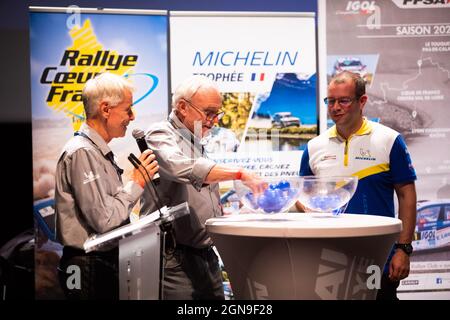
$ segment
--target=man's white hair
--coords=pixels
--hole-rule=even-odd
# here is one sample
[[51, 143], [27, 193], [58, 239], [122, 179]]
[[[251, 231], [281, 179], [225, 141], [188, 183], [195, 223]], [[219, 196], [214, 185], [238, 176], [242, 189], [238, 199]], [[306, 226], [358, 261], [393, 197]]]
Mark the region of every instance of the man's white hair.
[[101, 102], [106, 102], [113, 107], [121, 103], [124, 99], [124, 95], [126, 91], [133, 92], [134, 88], [132, 84], [124, 78], [118, 75], [110, 73], [102, 73], [87, 81], [83, 89], [82, 96], [83, 103], [86, 115], [86, 118], [91, 118], [99, 112], [98, 107]]
[[211, 80], [205, 76], [201, 75], [194, 75], [184, 80], [176, 89], [172, 97], [172, 105], [173, 109], [176, 109], [179, 101], [182, 99], [188, 100], [190, 101], [194, 95], [198, 92], [200, 88], [207, 89], [211, 88], [219, 91], [219, 89], [215, 82]]

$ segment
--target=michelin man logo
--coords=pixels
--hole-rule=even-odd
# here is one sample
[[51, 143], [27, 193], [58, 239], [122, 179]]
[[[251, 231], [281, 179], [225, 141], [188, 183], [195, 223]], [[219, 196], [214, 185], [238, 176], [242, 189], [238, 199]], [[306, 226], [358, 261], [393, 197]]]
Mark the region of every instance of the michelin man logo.
[[363, 157], [371, 157], [371, 154], [369, 149], [365, 150], [362, 148], [360, 148], [360, 155]]

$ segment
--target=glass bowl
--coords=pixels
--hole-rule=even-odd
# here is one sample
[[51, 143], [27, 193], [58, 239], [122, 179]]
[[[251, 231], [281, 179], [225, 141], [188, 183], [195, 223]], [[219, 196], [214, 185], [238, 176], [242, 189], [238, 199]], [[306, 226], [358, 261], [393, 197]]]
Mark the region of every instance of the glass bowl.
[[358, 182], [358, 178], [353, 176], [331, 176], [325, 177], [309, 176], [298, 177], [300, 193], [298, 199], [305, 208], [305, 212], [310, 212], [329, 213], [337, 215], [344, 211], [348, 203], [356, 190]]
[[256, 213], [279, 213], [288, 211], [291, 206], [293, 206], [299, 197], [300, 191], [300, 182], [299, 177], [281, 177], [277, 178], [262, 178], [263, 181], [267, 182], [267, 187], [263, 192], [256, 194], [240, 180], [234, 180], [234, 188], [241, 203], [249, 210]]

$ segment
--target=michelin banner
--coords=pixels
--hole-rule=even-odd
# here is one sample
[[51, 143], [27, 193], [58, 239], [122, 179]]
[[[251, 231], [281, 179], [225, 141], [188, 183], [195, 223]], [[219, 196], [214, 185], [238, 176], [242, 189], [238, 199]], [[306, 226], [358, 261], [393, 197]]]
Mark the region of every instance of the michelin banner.
[[[446, 292], [446, 298], [450, 297], [450, 282], [442, 280], [450, 277], [449, 269], [427, 269], [425, 261], [447, 261], [450, 247], [450, 111], [448, 104], [450, 97], [450, 3], [446, 1], [411, 1], [407, 0], [359, 1], [338, 0], [328, 1], [319, 1], [319, 27], [326, 31], [325, 54], [328, 78], [344, 70], [357, 72], [366, 80], [369, 99], [365, 109], [365, 115], [370, 119], [386, 125], [401, 133], [405, 137], [418, 177], [416, 185], [418, 198], [417, 215], [417, 222], [413, 244], [415, 251], [412, 257], [411, 276], [402, 282], [399, 291], [405, 292], [424, 291]], [[426, 272], [430, 272], [427, 283], [433, 282], [434, 286], [422, 285]], [[417, 273], [421, 273], [421, 277], [415, 277]]]
[[135, 10], [122, 11], [103, 9], [81, 9], [74, 6], [67, 8], [31, 8], [30, 17], [31, 82], [32, 96], [32, 126], [34, 185], [34, 200], [53, 196], [54, 172], [59, 155], [64, 145], [85, 119], [81, 96], [82, 89], [87, 80], [102, 72], [111, 72], [128, 78], [136, 88], [133, 101], [133, 108], [136, 118], [128, 127], [125, 138], [115, 139], [110, 143], [110, 147], [117, 156], [119, 165], [125, 169], [132, 169], [126, 158], [130, 152], [139, 153], [131, 133], [134, 128], [146, 129], [154, 122], [167, 118], [168, 93], [167, 64], [167, 36], [168, 20], [166, 12]]
[[[196, 74], [204, 75], [216, 82], [221, 90], [225, 115], [206, 141], [205, 149], [212, 157], [234, 163], [241, 161], [248, 161], [250, 154], [260, 164], [264, 157], [268, 168], [277, 163], [292, 161], [288, 171], [292, 174], [297, 174], [302, 150], [309, 139], [317, 135], [316, 84], [316, 63], [315, 18], [314, 13], [274, 13], [268, 14], [211, 12], [207, 13], [187, 12], [171, 12], [170, 19], [171, 85], [172, 92], [183, 79]], [[236, 151], [242, 156], [224, 155]], [[277, 151], [284, 151], [292, 153], [288, 157]], [[280, 169], [280, 175], [286, 174], [286, 170]]]

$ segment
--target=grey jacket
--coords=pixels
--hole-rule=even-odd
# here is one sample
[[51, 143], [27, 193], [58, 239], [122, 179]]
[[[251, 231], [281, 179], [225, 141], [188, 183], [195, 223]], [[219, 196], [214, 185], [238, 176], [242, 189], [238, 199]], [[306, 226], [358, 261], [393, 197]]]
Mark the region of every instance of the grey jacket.
[[[214, 161], [206, 158], [199, 140], [189, 131], [173, 112], [169, 116], [168, 120], [152, 125], [146, 134], [146, 140], [148, 145], [154, 152], [160, 168], [161, 184], [157, 186], [163, 205], [173, 206], [187, 201], [191, 214], [177, 219], [174, 224], [177, 243], [197, 248], [202, 248], [213, 244], [205, 229], [205, 221], [210, 218], [223, 215], [220, 203], [219, 187], [217, 183], [207, 185], [204, 181], [211, 170], [215, 165]], [[142, 202], [144, 211], [155, 211], [154, 203], [146, 190]]]
[[85, 241], [92, 233], [105, 233], [127, 222], [132, 208], [144, 191], [136, 182], [130, 181], [124, 186], [113, 164], [107, 157], [111, 150], [101, 136], [86, 124], [83, 124], [79, 130], [82, 134], [71, 138], [65, 146], [58, 161], [55, 178], [56, 182], [55, 197], [57, 237], [62, 244], [82, 249]]

